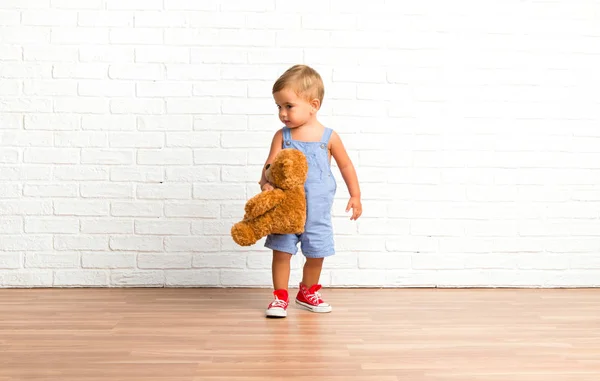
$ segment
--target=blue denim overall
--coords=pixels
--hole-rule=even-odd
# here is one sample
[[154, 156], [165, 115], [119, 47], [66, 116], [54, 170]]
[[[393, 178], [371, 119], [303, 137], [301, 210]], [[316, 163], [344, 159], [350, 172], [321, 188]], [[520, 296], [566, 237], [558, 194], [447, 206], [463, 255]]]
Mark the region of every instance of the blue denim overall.
[[307, 158], [308, 166], [308, 174], [305, 186], [307, 205], [307, 218], [304, 232], [300, 234], [273, 234], [266, 236], [265, 247], [295, 255], [298, 250], [297, 245], [300, 241], [303, 255], [309, 258], [322, 258], [335, 254], [331, 212], [337, 185], [331, 170], [328, 154], [328, 143], [332, 133], [332, 129], [326, 128], [320, 142], [307, 142], [292, 140], [290, 128], [283, 127], [283, 148], [294, 148], [303, 152]]

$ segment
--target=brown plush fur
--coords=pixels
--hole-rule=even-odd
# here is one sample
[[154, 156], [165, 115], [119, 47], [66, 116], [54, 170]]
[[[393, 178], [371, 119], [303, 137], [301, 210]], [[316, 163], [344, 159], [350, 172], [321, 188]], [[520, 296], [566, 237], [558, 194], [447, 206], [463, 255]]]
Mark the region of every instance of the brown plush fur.
[[306, 219], [306, 202], [304, 186], [307, 177], [308, 167], [305, 155], [300, 151], [295, 149], [285, 149], [280, 151], [266, 172], [266, 177], [276, 189], [263, 192], [248, 200], [245, 206], [245, 217], [231, 228], [231, 234], [234, 241], [241, 246], [250, 246], [269, 234], [299, 234], [303, 232]]

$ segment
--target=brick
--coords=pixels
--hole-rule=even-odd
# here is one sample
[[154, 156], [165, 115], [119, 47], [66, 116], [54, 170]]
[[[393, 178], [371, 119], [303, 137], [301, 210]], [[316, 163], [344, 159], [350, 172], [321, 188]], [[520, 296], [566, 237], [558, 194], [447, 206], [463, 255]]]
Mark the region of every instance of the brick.
[[54, 143], [55, 147], [95, 148], [108, 147], [108, 141], [107, 134], [102, 132], [94, 132], [68, 131], [66, 132], [56, 132]]
[[0, 27], [0, 44], [41, 44], [50, 42], [51, 32], [51, 27], [31, 26], [7, 26], [5, 27]]
[[137, 164], [142, 165], [188, 165], [192, 164], [192, 151], [188, 149], [168, 148], [163, 149], [141, 149], [137, 151]]
[[102, 270], [57, 270], [55, 272], [53, 285], [56, 287], [106, 287], [109, 283], [109, 272]]
[[136, 253], [118, 252], [106, 252], [98, 251], [96, 252], [85, 252], [81, 254], [82, 269], [90, 268], [107, 269], [132, 269], [136, 267]]
[[221, 170], [221, 181], [224, 182], [237, 182], [235, 183], [244, 182], [257, 183], [261, 172], [262, 166], [249, 166], [245, 167], [235, 166], [223, 166]]
[[[229, 149], [225, 151], [221, 149], [198, 149], [193, 151], [194, 157], [194, 164], [207, 165], [245, 165], [247, 162], [247, 153], [243, 150], [233, 150]], [[266, 160], [266, 153], [263, 160]]]
[[188, 236], [184, 237], [165, 237], [165, 250], [168, 252], [195, 252], [199, 251], [208, 252], [212, 252], [219, 251], [219, 239], [214, 237], [199, 237]]
[[166, 147], [179, 147], [202, 148], [214, 148], [219, 147], [220, 139], [220, 134], [212, 132], [195, 132], [191, 133], [173, 133], [167, 134], [167, 138]]
[[105, 149], [81, 149], [81, 164], [92, 164], [115, 165], [129, 165], [133, 164], [133, 152], [129, 150]]
[[236, 115], [221, 115], [217, 116], [213, 115], [200, 115], [194, 117], [193, 124], [194, 131], [205, 130], [214, 131], [218, 129], [223, 131], [236, 130], [234, 131], [246, 130], [248, 125], [248, 121], [246, 116]]
[[162, 66], [157, 64], [115, 64], [109, 66], [108, 74], [110, 79], [139, 80], [158, 80], [164, 77]]
[[167, 184], [139, 184], [137, 187], [137, 193], [136, 195], [138, 199], [157, 199], [161, 200], [172, 199], [191, 199], [192, 192], [192, 188], [191, 184], [176, 184], [171, 183]]
[[[156, 63], [161, 64], [166, 63], [185, 64], [190, 63], [190, 48], [186, 47], [151, 46], [141, 47], [135, 49], [135, 61], [139, 63]], [[137, 23], [137, 16], [136, 21]]]
[[0, 149], [0, 163], [5, 164], [16, 164], [19, 160], [19, 151], [14, 149]]
[[[61, 25], [52, 28], [52, 32], [50, 40], [52, 44], [76, 45], [81, 44], [83, 45], [88, 44], [109, 44], [109, 29], [100, 27], [95, 28], [87, 27], [70, 27]], [[73, 23], [77, 22], [73, 19]]]
[[20, 95], [21, 91], [21, 82], [16, 80], [3, 80], [0, 84], [0, 96], [7, 97], [17, 97]]
[[166, 282], [166, 286], [177, 287], [212, 286], [219, 284], [219, 270], [165, 270]]
[[52, 77], [60, 79], [107, 79], [108, 65], [100, 63], [59, 63], [52, 66]]
[[256, 269], [250, 270], [225, 269], [220, 271], [220, 284], [225, 287], [243, 286], [250, 287], [263, 287], [268, 286], [271, 278], [271, 270]]
[[51, 148], [28, 148], [24, 150], [24, 157], [23, 159], [24, 163], [45, 164], [77, 164], [79, 161], [79, 150], [63, 148], [59, 149]]
[[219, 180], [220, 176], [220, 172], [218, 167], [197, 166], [191, 167], [181, 167], [170, 167], [166, 169], [166, 175], [165, 177], [167, 181], [176, 182], [214, 182]]
[[50, 287], [53, 283], [53, 274], [51, 270], [26, 271], [22, 271], [7, 271], [0, 273], [0, 287], [13, 288]]
[[220, 205], [220, 216], [223, 218], [230, 218], [238, 220], [242, 218], [244, 214], [245, 201], [237, 201], [239, 202], [228, 203], [224, 203]]
[[182, 269], [191, 268], [192, 259], [191, 254], [139, 254], [137, 260], [138, 268], [143, 269]]
[[103, 4], [103, 0], [51, 0], [51, 4], [52, 8], [65, 9], [74, 9], [78, 10], [85, 9], [98, 9], [102, 8]]
[[79, 220], [72, 218], [61, 218], [57, 217], [51, 218], [36, 218], [30, 217], [25, 220], [24, 227], [24, 232], [36, 234], [41, 233], [55, 233], [59, 234], [63, 233], [70, 234], [74, 234], [79, 232]]
[[[133, 47], [127, 46], [95, 45], [88, 46], [81, 46], [79, 49], [79, 60], [83, 63], [111, 63], [116, 64], [133, 63], [135, 55]], [[119, 18], [115, 19], [112, 14], [108, 15], [106, 23], [112, 23], [108, 20], [114, 20], [111, 22], [118, 22]], [[109, 67], [105, 65], [106, 71], [102, 74], [106, 75]], [[132, 23], [133, 18], [133, 14], [127, 17], [129, 17]], [[80, 12], [80, 18], [82, 17]]]
[[142, 235], [190, 235], [190, 222], [186, 221], [172, 220], [159, 221], [151, 220], [135, 220], [135, 233]]
[[74, 181], [97, 181], [108, 180], [109, 176], [109, 172], [107, 168], [94, 166], [62, 166], [60, 167], [54, 168], [53, 175], [55, 180]]
[[219, 5], [220, 1], [214, 0], [207, 0], [200, 2], [191, 2], [188, 0], [164, 0], [164, 6], [166, 10], [184, 10], [207, 11], [216, 11], [219, 9]]
[[351, 14], [323, 15], [317, 15], [314, 14], [310, 15], [302, 15], [302, 27], [311, 30], [354, 30], [357, 26], [357, 17]]
[[0, 42], [0, 59], [7, 62], [12, 61], [21, 61], [23, 57], [22, 49], [20, 46], [4, 44]]
[[66, 10], [46, 9], [44, 10], [29, 10], [21, 12], [21, 24], [31, 26], [75, 26], [77, 23], [77, 12]]
[[171, 202], [165, 203], [165, 216], [170, 217], [180, 217], [203, 218], [217, 218], [219, 215], [219, 205], [203, 201], [195, 203]]
[[221, 133], [221, 143], [224, 148], [265, 148], [265, 161], [272, 139], [272, 133], [262, 133], [256, 132], [252, 133], [244, 132], [246, 133], [239, 132], [235, 133]]
[[[18, 115], [5, 114], [0, 116], [0, 125], [2, 128], [2, 130], [12, 130], [21, 129], [23, 125], [23, 117]], [[9, 135], [0, 134], [0, 142], [3, 142], [4, 137]]]
[[89, 236], [81, 235], [75, 236], [61, 235], [57, 235], [54, 239], [54, 249], [59, 251], [82, 250], [108, 250], [108, 240], [106, 237], [100, 236], [101, 237], [88, 235]]
[[136, 95], [140, 97], [157, 97], [161, 98], [166, 97], [188, 97], [192, 95], [192, 89], [193, 85], [188, 83], [172, 82], [145, 82], [136, 84]]
[[110, 112], [117, 114], [163, 114], [165, 110], [164, 100], [151, 98], [137, 99], [112, 99], [110, 102]]
[[115, 184], [99, 182], [101, 183], [90, 183], [80, 184], [80, 193], [83, 198], [117, 199], [126, 199], [133, 198], [134, 194], [134, 190], [132, 184]]
[[10, 199], [19, 198], [22, 194], [22, 187], [20, 184], [14, 183], [7, 183], [5, 182], [4, 184], [0, 184], [0, 194], [2, 195], [2, 199]]
[[221, 81], [212, 81], [210, 82], [206, 81], [199, 84], [195, 84], [193, 87], [193, 95], [203, 97], [245, 97], [248, 91], [246, 84], [237, 82]]
[[[220, 252], [218, 253], [198, 253], [193, 255], [192, 266], [196, 268], [236, 268], [243, 269], [246, 265], [246, 256], [239, 253], [226, 253]], [[270, 261], [270, 257], [267, 257]]]
[[135, 130], [136, 126], [136, 121], [134, 116], [128, 115], [82, 115], [82, 129], [85, 130], [108, 131], [126, 131]]
[[192, 131], [193, 121], [192, 116], [176, 115], [169, 115], [167, 116], [139, 116], [137, 120], [137, 128], [141, 131]]
[[[0, 269], [8, 270], [9, 269], [20, 269], [23, 263], [22, 254], [18, 252], [11, 253], [6, 253], [0, 254]], [[2, 286], [0, 282], [0, 287]]]
[[[7, 26], [19, 25], [20, 23], [20, 14], [18, 11], [14, 10], [10, 10], [2, 9], [4, 10], [0, 10], [0, 25]], [[27, 13], [29, 12], [25, 12], [23, 13]]]
[[77, 85], [77, 93], [81, 96], [92, 96], [115, 97], [133, 97], [135, 94], [135, 86], [133, 83], [129, 83], [125, 81], [119, 81], [113, 80], [109, 81], [95, 80], [80, 80]]
[[58, 269], [71, 268], [75, 268], [79, 267], [80, 261], [79, 253], [75, 252], [71, 253], [42, 253], [26, 253], [25, 260], [25, 268], [38, 268], [42, 269], [53, 268]]
[[51, 47], [45, 46], [25, 46], [23, 49], [23, 60], [27, 61], [56, 62], [71, 62], [76, 61], [79, 54], [77, 48], [69, 46], [55, 46]]
[[161, 29], [157, 28], [111, 28], [109, 34], [109, 40], [110, 44], [135, 45], [155, 45], [163, 42], [163, 34]]
[[[285, 14], [285, 17], [279, 17], [277, 13], [265, 12], [261, 12], [259, 13], [248, 13], [246, 19], [247, 28], [264, 28], [272, 30], [297, 30], [301, 28], [301, 13], [293, 14]], [[296, 61], [301, 63], [301, 60]]]
[[237, 185], [206, 183], [202, 183], [193, 185], [193, 199], [212, 200], [235, 200], [246, 199], [246, 192], [244, 188]]
[[[173, 81], [188, 81], [211, 80], [217, 80], [221, 79], [220, 71], [218, 66], [202, 65], [196, 65], [166, 64], [166, 79]], [[167, 37], [169, 31], [167, 31]]]
[[44, 251], [52, 249], [52, 236], [48, 235], [2, 235], [0, 242], [0, 251]]
[[107, 99], [99, 98], [58, 98], [54, 100], [54, 112], [59, 113], [83, 113], [100, 114], [108, 112], [109, 104]]
[[157, 202], [141, 202], [137, 201], [127, 202], [119, 202], [115, 201], [111, 202], [110, 211], [111, 216], [120, 217], [159, 217], [163, 215], [163, 207], [161, 203]]
[[110, 217], [112, 218], [92, 219], [82, 219], [80, 223], [81, 233], [86, 234], [133, 234], [134, 230], [133, 225], [133, 220], [129, 219], [117, 219]]
[[56, 215], [75, 216], [103, 216], [108, 215], [109, 207], [108, 203], [103, 201], [89, 201], [71, 200], [67, 201], [60, 200], [58, 201], [54, 201], [54, 212]]
[[188, 18], [186, 12], [170, 11], [172, 12], [152, 11], [138, 11], [135, 15], [135, 28], [144, 27], [168, 28], [185, 27], [188, 25]]
[[168, 98], [166, 101], [166, 112], [169, 114], [218, 114], [221, 110], [221, 101], [217, 99], [207, 98], [200, 99], [192, 98], [194, 99], [184, 98]]
[[163, 271], [157, 270], [149, 270], [145, 271], [141, 270], [137, 271], [119, 270], [115, 270], [111, 272], [110, 281], [111, 286], [118, 287], [150, 287], [165, 286], [165, 275]]
[[37, 113], [52, 112], [52, 102], [50, 99], [38, 98], [30, 98], [16, 99], [0, 99], [0, 112], [12, 112], [33, 113]]
[[110, 250], [122, 250], [146, 252], [158, 251], [162, 251], [163, 245], [163, 241], [161, 237], [149, 237], [127, 236], [114, 236], [110, 238]]
[[110, 180], [117, 182], [142, 182], [155, 183], [164, 181], [165, 179], [164, 169], [159, 167], [133, 167], [119, 166], [121, 167], [111, 168], [110, 173]]
[[2, 217], [0, 220], [0, 234], [12, 234], [21, 233], [23, 230], [23, 221], [21, 217]]
[[106, 8], [110, 10], [150, 10], [154, 9], [157, 10], [161, 10], [163, 5], [163, 0], [106, 0]]
[[52, 201], [46, 201], [12, 200], [7, 201], [0, 201], [0, 216], [24, 216], [47, 215], [52, 215], [53, 210], [52, 207]]
[[24, 118], [24, 128], [28, 130], [72, 131], [79, 129], [81, 124], [80, 116], [72, 114], [38, 114], [34, 115], [26, 115]]
[[[191, 64], [244, 64], [248, 62], [246, 50], [242, 49], [238, 49], [234, 47], [220, 48], [222, 47], [192, 47], [190, 53], [190, 60]], [[235, 17], [230, 17], [230, 15], [223, 15], [226, 17], [220, 17], [214, 14], [208, 14], [200, 19], [192, 15], [192, 23], [196, 23], [205, 22], [209, 25], [213, 25], [213, 27], [226, 27], [221, 25], [226, 25], [235, 22]]]
[[393, 269], [401, 269], [406, 270], [411, 269], [411, 256], [407, 254], [394, 252], [381, 254], [365, 253], [358, 253], [358, 269], [378, 269], [382, 270]]
[[109, 137], [110, 147], [121, 148], [162, 148], [164, 145], [164, 134], [160, 133], [147, 133], [131, 132], [119, 133], [115, 132], [110, 134]]

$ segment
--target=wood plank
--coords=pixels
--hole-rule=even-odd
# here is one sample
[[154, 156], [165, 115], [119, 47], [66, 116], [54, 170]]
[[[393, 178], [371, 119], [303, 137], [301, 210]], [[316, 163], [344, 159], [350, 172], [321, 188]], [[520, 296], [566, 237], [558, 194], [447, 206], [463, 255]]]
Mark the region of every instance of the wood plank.
[[326, 289], [323, 296], [335, 306], [331, 314], [314, 314], [290, 305], [288, 319], [264, 319], [264, 311], [270, 300], [270, 291], [265, 289], [200, 289], [123, 288], [116, 289], [0, 289], [0, 381], [30, 380], [93, 381], [101, 380], [192, 381], [204, 380], [251, 381], [287, 380], [394, 381], [402, 380], [427, 381], [596, 381], [600, 379], [600, 289]]

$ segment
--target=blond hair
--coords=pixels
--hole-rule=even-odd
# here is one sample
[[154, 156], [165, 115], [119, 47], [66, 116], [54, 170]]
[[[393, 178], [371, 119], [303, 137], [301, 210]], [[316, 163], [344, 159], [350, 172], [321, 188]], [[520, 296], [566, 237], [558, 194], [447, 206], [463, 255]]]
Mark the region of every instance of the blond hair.
[[310, 101], [314, 99], [318, 99], [322, 105], [324, 94], [324, 87], [322, 79], [318, 72], [312, 68], [306, 65], [294, 65], [283, 73], [274, 84], [272, 91], [273, 94], [286, 88], [292, 89], [299, 95]]

